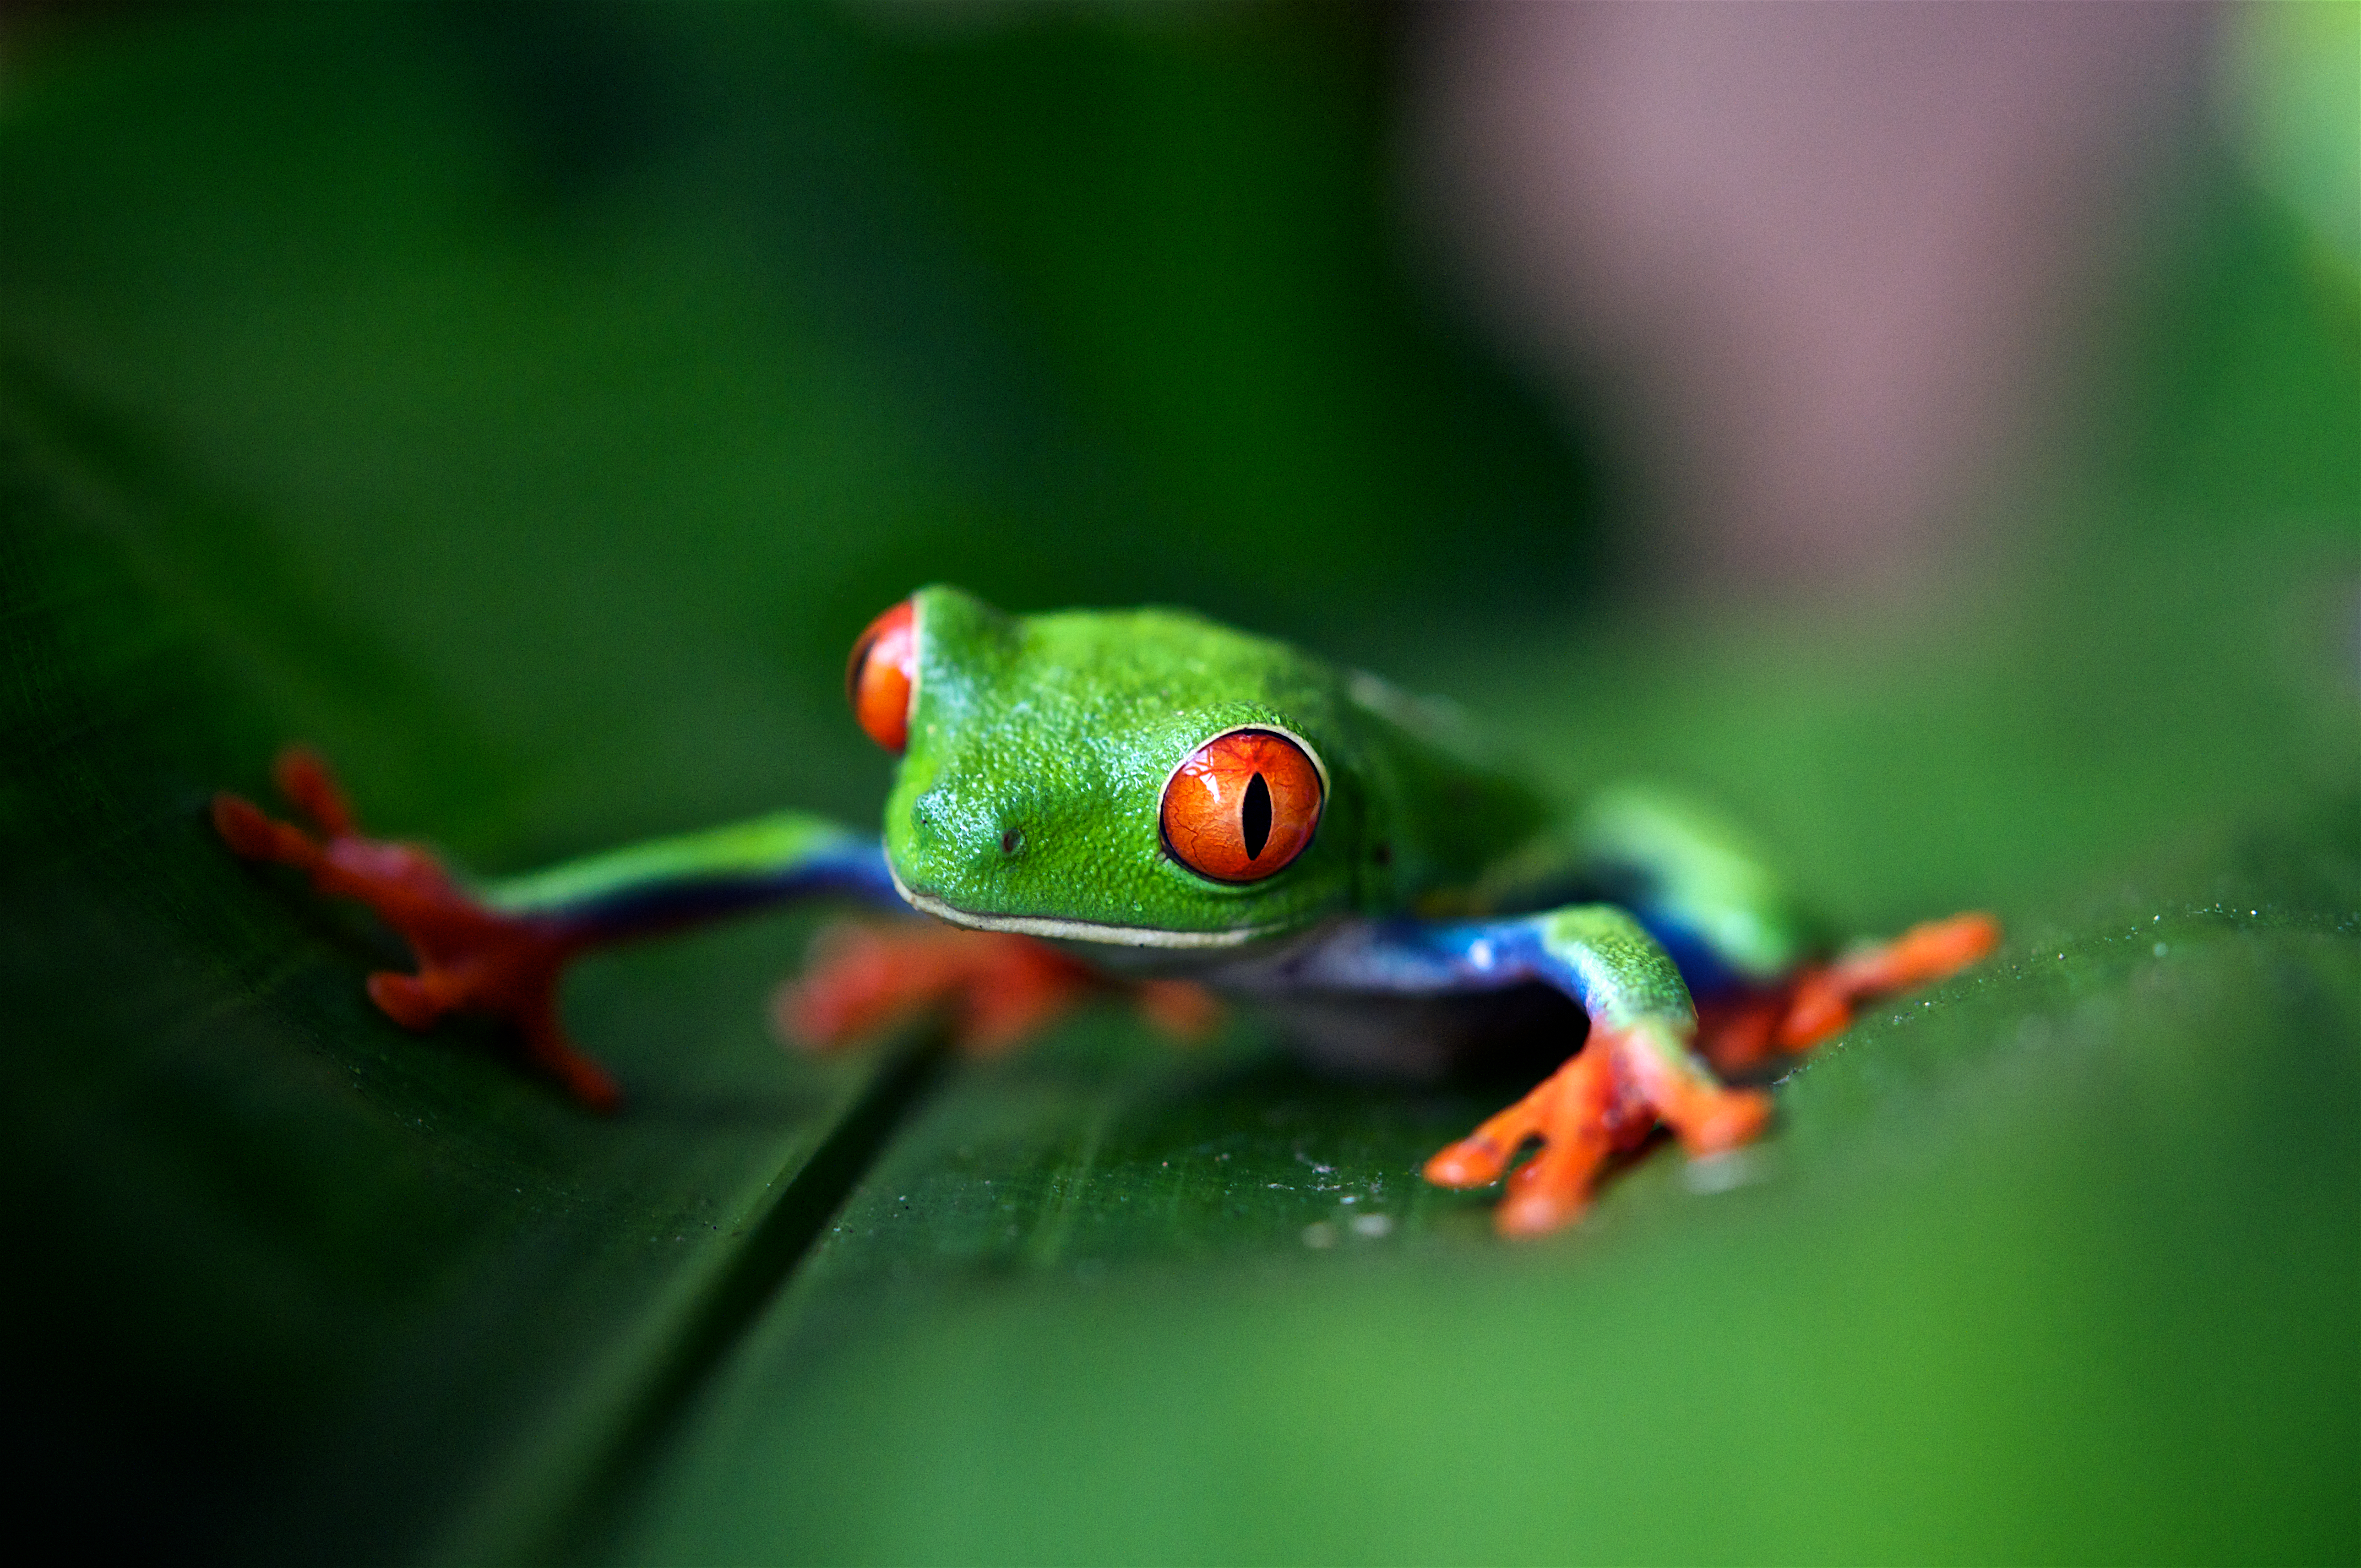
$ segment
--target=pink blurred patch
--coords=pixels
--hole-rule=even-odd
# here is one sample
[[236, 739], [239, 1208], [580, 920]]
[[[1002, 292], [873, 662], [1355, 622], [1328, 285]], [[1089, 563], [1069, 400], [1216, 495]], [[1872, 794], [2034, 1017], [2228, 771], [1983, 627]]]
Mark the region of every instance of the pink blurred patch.
[[2072, 368], [2079, 323], [2136, 225], [2142, 186], [2185, 148], [2200, 115], [2212, 11], [2189, 5], [1451, 5], [1427, 13], [1417, 55], [1411, 157], [1418, 193], [1496, 329], [1568, 394], [1624, 427], [1653, 492], [1648, 567], [1677, 584], [1852, 587], [1916, 583], [1973, 544], [1949, 536], [2000, 475], [2026, 462]]

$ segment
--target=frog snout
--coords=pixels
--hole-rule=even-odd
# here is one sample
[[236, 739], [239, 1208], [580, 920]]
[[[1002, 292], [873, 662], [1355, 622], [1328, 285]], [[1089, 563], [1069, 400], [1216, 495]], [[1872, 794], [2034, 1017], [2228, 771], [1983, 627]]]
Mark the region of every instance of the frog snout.
[[987, 874], [1023, 856], [1027, 839], [1025, 824], [1010, 813], [975, 809], [944, 790], [930, 790], [919, 795], [910, 806], [913, 848], [939, 869]]

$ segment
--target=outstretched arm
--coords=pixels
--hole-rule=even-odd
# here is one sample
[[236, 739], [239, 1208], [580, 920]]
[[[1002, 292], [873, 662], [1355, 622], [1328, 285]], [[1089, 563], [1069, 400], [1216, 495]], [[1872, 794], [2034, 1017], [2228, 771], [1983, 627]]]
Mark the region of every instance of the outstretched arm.
[[1444, 927], [1429, 938], [1447, 949], [1554, 985], [1583, 1004], [1591, 1023], [1585, 1047], [1531, 1093], [1428, 1161], [1423, 1174], [1440, 1185], [1465, 1189], [1499, 1181], [1523, 1144], [1539, 1138], [1540, 1153], [1515, 1172], [1496, 1221], [1504, 1234], [1534, 1234], [1569, 1223], [1587, 1207], [1598, 1170], [1611, 1152], [1638, 1146], [1661, 1124], [1671, 1128], [1692, 1155], [1717, 1154], [1752, 1140], [1769, 1119], [1770, 1101], [1761, 1091], [1726, 1087], [1693, 1048], [1697, 1019], [1686, 987], [1674, 960], [1631, 915], [1616, 905], [1590, 905], [1555, 910], [1516, 923], [1506, 942], [1478, 927]]
[[590, 947], [664, 931], [767, 904], [832, 894], [900, 907], [877, 844], [820, 819], [791, 813], [594, 856], [532, 875], [480, 884], [464, 883], [423, 848], [365, 837], [332, 773], [315, 754], [300, 748], [282, 752], [272, 772], [281, 792], [315, 826], [316, 833], [274, 819], [236, 795], [216, 795], [212, 814], [216, 829], [237, 854], [301, 868], [321, 892], [365, 902], [406, 939], [418, 960], [416, 974], [379, 971], [367, 983], [375, 1003], [404, 1026], [422, 1030], [450, 1011], [484, 1011], [516, 1022], [532, 1059], [590, 1107], [609, 1111], [621, 1102], [612, 1077], [566, 1040], [556, 1012], [555, 986], [567, 960]]
[[486, 906], [506, 916], [557, 921], [588, 941], [611, 941], [654, 933], [779, 902], [833, 894], [895, 910], [906, 908], [894, 886], [879, 842], [808, 814], [783, 812], [752, 820], [607, 851], [530, 874], [478, 884], [473, 891]]

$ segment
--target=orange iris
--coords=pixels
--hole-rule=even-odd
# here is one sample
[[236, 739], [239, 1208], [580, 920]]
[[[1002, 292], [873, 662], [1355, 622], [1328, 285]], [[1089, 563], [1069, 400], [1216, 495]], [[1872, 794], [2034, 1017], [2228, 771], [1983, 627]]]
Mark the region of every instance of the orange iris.
[[1212, 879], [1234, 883], [1255, 882], [1279, 872], [1294, 860], [1311, 841], [1323, 810], [1323, 787], [1319, 771], [1301, 745], [1269, 729], [1242, 729], [1213, 738], [1190, 756], [1167, 784], [1160, 809], [1165, 846], [1183, 865]]
[[848, 691], [857, 720], [867, 734], [884, 748], [898, 755], [906, 749], [917, 658], [914, 602], [906, 599], [876, 617], [856, 642], [847, 670]]

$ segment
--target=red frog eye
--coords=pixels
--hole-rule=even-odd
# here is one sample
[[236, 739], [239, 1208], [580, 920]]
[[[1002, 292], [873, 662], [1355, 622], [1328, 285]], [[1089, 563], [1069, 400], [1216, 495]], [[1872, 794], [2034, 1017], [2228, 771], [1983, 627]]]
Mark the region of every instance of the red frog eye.
[[1166, 784], [1160, 812], [1163, 842], [1174, 858], [1191, 870], [1219, 882], [1247, 883], [1268, 877], [1290, 863], [1311, 841], [1323, 811], [1323, 787], [1320, 772], [1306, 750], [1294, 740], [1269, 729], [1235, 729], [1209, 740], [1185, 760]]
[[855, 643], [847, 669], [848, 694], [857, 720], [867, 734], [885, 750], [899, 755], [906, 748], [917, 670], [917, 649], [914, 601], [906, 599], [876, 617]]

